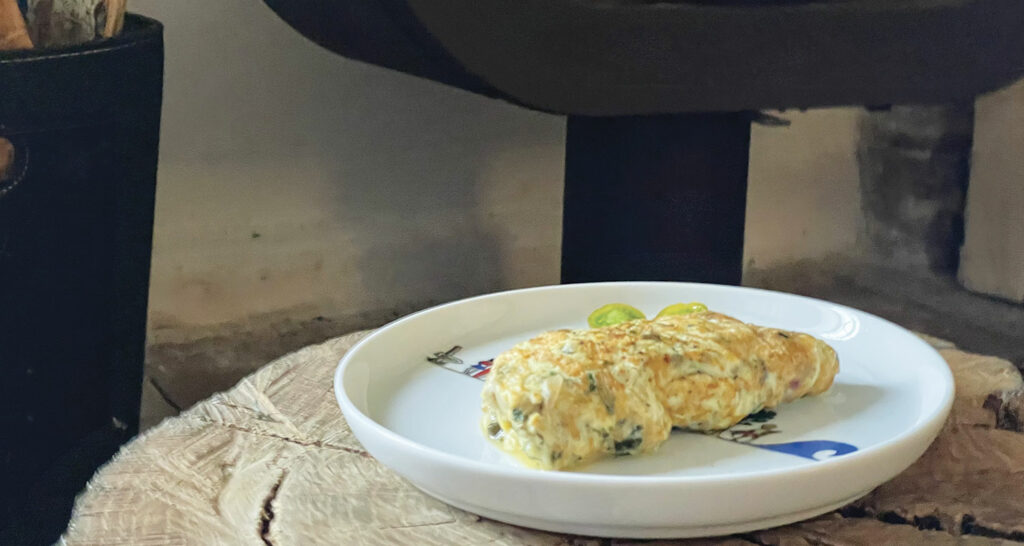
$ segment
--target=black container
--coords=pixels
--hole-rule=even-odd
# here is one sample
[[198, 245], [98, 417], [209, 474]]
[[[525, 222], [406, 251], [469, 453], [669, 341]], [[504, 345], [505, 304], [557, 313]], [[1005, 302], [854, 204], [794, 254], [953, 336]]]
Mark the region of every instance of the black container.
[[156, 179], [163, 72], [162, 25], [149, 19], [129, 14], [120, 37], [70, 47], [0, 53], [0, 136], [15, 144], [15, 166], [0, 184], [0, 544], [53, 542], [66, 526], [73, 498], [96, 468], [137, 432], [143, 365], [154, 196]]

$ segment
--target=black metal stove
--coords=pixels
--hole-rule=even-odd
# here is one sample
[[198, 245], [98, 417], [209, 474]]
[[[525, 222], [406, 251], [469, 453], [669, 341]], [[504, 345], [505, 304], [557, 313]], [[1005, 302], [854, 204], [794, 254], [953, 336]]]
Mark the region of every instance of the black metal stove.
[[1012, 82], [1024, 73], [1024, 3], [1019, 0], [718, 0], [658, 2], [619, 0], [323, 0], [317, 2], [266, 0], [267, 4], [297, 30], [323, 46], [343, 55], [540, 110], [568, 115], [562, 274], [563, 282], [611, 280], [686, 280], [731, 283], [740, 282], [751, 113], [763, 109], [934, 102], [968, 98]]

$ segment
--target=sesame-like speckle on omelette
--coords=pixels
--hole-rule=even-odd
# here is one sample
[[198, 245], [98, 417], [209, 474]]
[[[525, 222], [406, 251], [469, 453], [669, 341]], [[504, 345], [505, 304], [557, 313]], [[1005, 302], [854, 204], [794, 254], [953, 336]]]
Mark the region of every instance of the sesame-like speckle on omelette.
[[604, 457], [649, 453], [665, 441], [674, 427], [703, 431], [727, 429], [749, 414], [828, 389], [839, 367], [835, 352], [823, 342], [805, 334], [751, 325], [718, 313], [704, 312], [628, 322], [600, 328], [550, 331], [517, 345], [495, 358], [483, 391], [483, 425], [485, 432], [505, 450], [530, 466], [547, 469], [566, 469], [580, 466]]

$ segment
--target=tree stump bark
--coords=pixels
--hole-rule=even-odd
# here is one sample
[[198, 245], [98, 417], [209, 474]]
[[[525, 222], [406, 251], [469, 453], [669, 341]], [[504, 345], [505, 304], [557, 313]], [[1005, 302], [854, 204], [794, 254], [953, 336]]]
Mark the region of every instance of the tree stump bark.
[[[154, 544], [295, 545], [318, 544], [505, 544], [510, 545], [627, 544], [631, 542], [574, 537], [526, 529], [491, 521], [450, 507], [425, 495], [369, 456], [355, 439], [334, 402], [331, 375], [342, 354], [365, 335], [365, 331], [308, 347], [271, 363], [226, 392], [214, 396], [135, 439], [97, 473], [79, 498], [62, 543], [75, 545]], [[779, 528], [725, 538], [681, 541], [686, 544], [750, 545], [857, 544], [995, 544], [1024, 540], [1024, 391], [1020, 373], [1007, 361], [963, 352], [931, 339], [953, 370], [959, 388], [951, 417], [934, 445], [908, 470], [855, 503], [815, 519]]]

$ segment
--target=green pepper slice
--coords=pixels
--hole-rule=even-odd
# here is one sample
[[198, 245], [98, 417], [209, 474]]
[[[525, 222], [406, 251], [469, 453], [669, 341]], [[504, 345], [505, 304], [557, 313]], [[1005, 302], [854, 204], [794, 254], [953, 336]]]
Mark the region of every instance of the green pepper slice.
[[702, 303], [696, 302], [690, 303], [679, 303], [671, 305], [661, 310], [657, 315], [657, 317], [661, 317], [673, 315], [683, 315], [708, 311], [708, 307]]
[[609, 326], [633, 320], [642, 319], [646, 318], [643, 312], [629, 305], [620, 303], [613, 303], [602, 306], [590, 314], [587, 320], [588, 325], [595, 328]]

